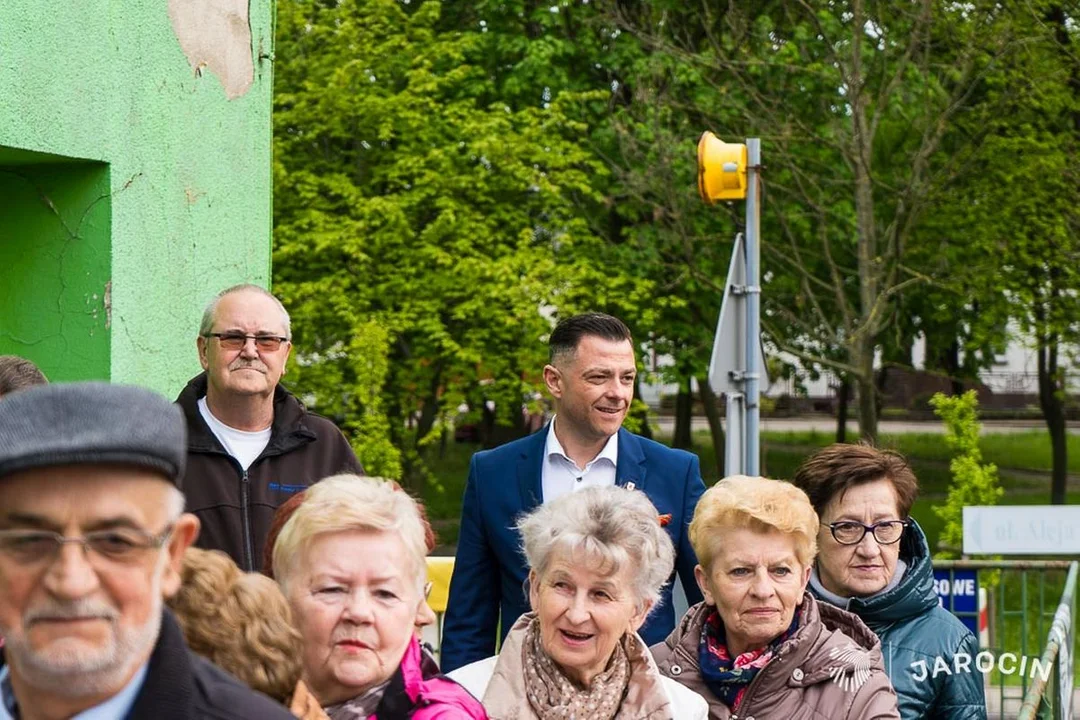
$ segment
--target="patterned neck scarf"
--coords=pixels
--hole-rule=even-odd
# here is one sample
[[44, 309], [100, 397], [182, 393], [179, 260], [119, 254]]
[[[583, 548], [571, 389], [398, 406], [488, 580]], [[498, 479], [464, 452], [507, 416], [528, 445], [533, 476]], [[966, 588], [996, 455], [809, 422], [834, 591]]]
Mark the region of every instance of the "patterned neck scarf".
[[324, 711], [331, 720], [365, 720], [369, 717], [373, 717], [391, 681], [387, 681], [358, 696], [338, 704], [325, 707]]
[[523, 644], [523, 662], [526, 695], [531, 706], [541, 720], [612, 720], [618, 712], [629, 683], [630, 663], [624, 646], [625, 638], [616, 645], [612, 657], [605, 670], [592, 680], [588, 689], [582, 690], [570, 681], [542, 647], [539, 620], [535, 618], [527, 628]]
[[793, 635], [799, 626], [801, 611], [795, 613], [792, 622], [788, 628], [764, 648], [748, 651], [732, 659], [727, 649], [724, 625], [717, 608], [713, 608], [704, 623], [704, 629], [699, 645], [698, 657], [702, 679], [717, 698], [732, 710], [736, 710], [750, 684], [757, 675], [772, 659], [777, 648]]

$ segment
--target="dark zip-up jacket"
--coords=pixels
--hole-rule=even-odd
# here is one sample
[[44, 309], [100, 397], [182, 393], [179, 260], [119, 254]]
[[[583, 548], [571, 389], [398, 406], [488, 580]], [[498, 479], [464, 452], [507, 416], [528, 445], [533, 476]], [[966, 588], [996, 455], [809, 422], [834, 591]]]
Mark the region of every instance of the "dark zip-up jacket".
[[[248, 688], [216, 666], [191, 652], [185, 645], [181, 631], [175, 619], [168, 610], [164, 610], [160, 633], [150, 658], [146, 677], [126, 720], [295, 720], [287, 710], [270, 699]], [[5, 660], [0, 652], [0, 667]]]
[[898, 697], [901, 720], [985, 720], [987, 716], [983, 674], [977, 671], [975, 661], [980, 649], [976, 638], [958, 618], [942, 607], [935, 589], [932, 561], [926, 537], [917, 523], [913, 520], [902, 536], [899, 556], [907, 563], [907, 570], [896, 586], [868, 598], [851, 598], [846, 610], [855, 614], [880, 638], [885, 665]]
[[332, 422], [306, 410], [300, 401], [280, 385], [275, 388], [274, 413], [269, 443], [245, 472], [236, 459], [229, 455], [201, 416], [197, 403], [207, 392], [207, 378], [204, 372], [190, 381], [175, 401], [185, 413], [188, 432], [188, 458], [182, 486], [187, 499], [187, 510], [199, 516], [202, 526], [196, 545], [200, 548], [223, 550], [245, 571], [256, 571], [263, 555], [264, 545], [275, 510], [292, 495], [327, 477], [343, 472], [362, 473], [362, 468], [347, 440]]

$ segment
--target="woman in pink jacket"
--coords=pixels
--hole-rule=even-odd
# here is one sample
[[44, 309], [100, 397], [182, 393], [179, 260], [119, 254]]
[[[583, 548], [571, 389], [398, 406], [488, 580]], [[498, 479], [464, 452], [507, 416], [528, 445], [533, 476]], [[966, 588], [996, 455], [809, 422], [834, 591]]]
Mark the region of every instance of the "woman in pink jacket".
[[483, 707], [465, 689], [439, 674], [431, 659], [423, 654], [413, 628], [425, 600], [426, 550], [424, 526], [415, 500], [385, 480], [341, 474], [318, 483], [307, 490], [304, 499], [286, 521], [273, 546], [273, 574], [285, 594], [303, 640], [301, 663], [303, 683], [329, 720], [487, 720]]

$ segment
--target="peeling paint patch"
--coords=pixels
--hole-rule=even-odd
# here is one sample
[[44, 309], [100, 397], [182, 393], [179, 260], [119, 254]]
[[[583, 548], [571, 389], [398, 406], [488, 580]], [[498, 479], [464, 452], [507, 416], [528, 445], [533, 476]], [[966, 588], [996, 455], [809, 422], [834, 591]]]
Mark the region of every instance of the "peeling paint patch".
[[105, 283], [104, 290], [104, 307], [106, 319], [105, 322], [105, 329], [109, 330], [111, 326], [111, 316], [112, 310], [111, 291], [112, 281], [110, 280]]
[[197, 191], [190, 187], [185, 187], [185, 195], [188, 206], [193, 205], [207, 194], [203, 191]]
[[168, 0], [168, 12], [174, 33], [196, 76], [200, 75], [204, 67], [217, 76], [230, 100], [244, 95], [251, 87], [254, 77], [251, 32], [248, 11], [248, 0]]

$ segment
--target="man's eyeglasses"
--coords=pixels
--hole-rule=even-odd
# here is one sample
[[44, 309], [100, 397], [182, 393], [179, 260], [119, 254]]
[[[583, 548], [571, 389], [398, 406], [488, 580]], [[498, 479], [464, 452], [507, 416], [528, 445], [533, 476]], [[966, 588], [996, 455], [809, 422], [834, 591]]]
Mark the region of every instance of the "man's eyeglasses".
[[259, 350], [271, 352], [278, 350], [284, 342], [288, 341], [287, 337], [263, 334], [255, 335], [250, 335], [238, 333], [207, 333], [204, 337], [213, 337], [218, 339], [222, 348], [228, 350], [239, 350], [244, 347], [248, 339], [254, 339], [256, 346]]
[[889, 520], [867, 525], [853, 521], [845, 521], [835, 522], [828, 525], [833, 537], [840, 545], [856, 545], [861, 543], [867, 532], [870, 532], [879, 544], [888, 545], [899, 541], [905, 528], [911, 523], [906, 520]]
[[0, 556], [5, 556], [22, 565], [31, 566], [54, 561], [63, 545], [70, 543], [81, 544], [88, 558], [95, 557], [119, 564], [132, 564], [142, 559], [148, 550], [160, 548], [167, 541], [175, 527], [170, 524], [160, 535], [154, 535], [142, 530], [127, 528], [91, 532], [79, 537], [66, 537], [50, 531], [12, 529], [0, 530]]

